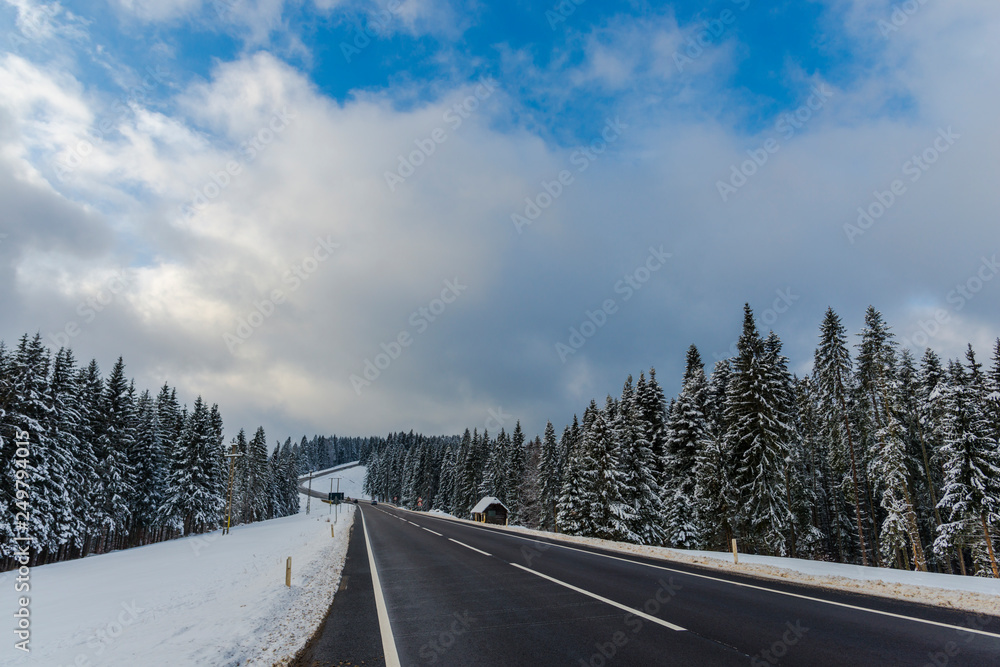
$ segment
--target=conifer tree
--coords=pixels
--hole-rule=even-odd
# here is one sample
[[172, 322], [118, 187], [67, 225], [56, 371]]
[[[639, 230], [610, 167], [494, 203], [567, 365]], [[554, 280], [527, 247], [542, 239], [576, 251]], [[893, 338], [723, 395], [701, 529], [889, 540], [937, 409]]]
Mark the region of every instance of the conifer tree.
[[700, 523], [698, 516], [695, 469], [697, 456], [707, 435], [707, 424], [705, 414], [708, 387], [703, 365], [697, 349], [693, 344], [688, 351], [683, 386], [672, 408], [667, 429], [668, 435], [667, 446], [670, 474], [664, 487], [663, 504], [666, 510], [666, 543], [672, 546], [689, 549], [696, 548], [703, 540], [699, 527]]
[[660, 495], [660, 488], [655, 477], [656, 461], [650, 444], [646, 437], [646, 430], [638, 397], [632, 385], [632, 377], [629, 376], [623, 388], [616, 420], [613, 426], [613, 434], [616, 439], [619, 458], [621, 495], [625, 506], [631, 516], [627, 521], [627, 529], [632, 538], [640, 544], [659, 545], [664, 540], [663, 519], [663, 506]]
[[589, 515], [593, 525], [593, 536], [603, 539], [622, 541], [638, 542], [640, 537], [629, 529], [636, 519], [634, 510], [625, 503], [619, 439], [613, 429], [620, 406], [608, 395], [605, 408], [596, 412], [590, 428], [584, 436], [587, 455], [584, 461], [585, 475], [584, 499], [589, 509]]
[[[555, 523], [556, 507], [561, 486], [559, 447], [552, 422], [547, 421], [539, 459], [539, 468], [538, 473], [542, 511], [541, 526], [548, 530], [555, 530]], [[568, 428], [564, 435], [564, 439], [569, 437]]]
[[519, 525], [523, 522], [521, 488], [525, 480], [526, 461], [525, 437], [519, 419], [511, 436], [507, 451], [506, 480], [506, 486], [507, 500], [511, 514], [509, 518], [510, 522]]
[[769, 368], [764, 343], [757, 331], [749, 304], [744, 309], [744, 330], [737, 344], [738, 352], [729, 383], [726, 410], [730, 428], [726, 435], [727, 448], [731, 451], [734, 463], [730, 503], [735, 509], [736, 527], [740, 537], [757, 552], [785, 555], [792, 526], [784, 473], [784, 461], [787, 455], [789, 426], [786, 422], [771, 383], [773, 373]]
[[984, 545], [989, 564], [979, 563], [979, 574], [985, 574], [987, 566], [995, 578], [1000, 578], [994, 549], [991, 524], [996, 524], [1000, 518], [1000, 453], [988, 437], [988, 426], [982, 412], [982, 389], [975, 380], [977, 373], [975, 358], [970, 346], [967, 356], [970, 367], [969, 373], [956, 361], [949, 368], [949, 385], [946, 395], [944, 462], [944, 493], [939, 505], [947, 519], [940, 529], [934, 548], [944, 556], [956, 547], [971, 546], [975, 555], [977, 545]]
[[[849, 473], [850, 485], [842, 484], [842, 488], [846, 487], [845, 497], [854, 505], [855, 520], [861, 558], [864, 565], [868, 565], [868, 560], [863, 518], [858, 445], [851, 422], [848, 401], [852, 386], [852, 368], [845, 329], [839, 317], [832, 309], [828, 308], [821, 327], [820, 344], [815, 353], [814, 367], [815, 379], [819, 392], [820, 406], [831, 448], [833, 470], [845, 477]], [[847, 456], [838, 455], [846, 449]]]
[[728, 499], [731, 495], [729, 481], [731, 477], [732, 462], [726, 441], [727, 426], [724, 417], [724, 409], [730, 372], [730, 360], [721, 360], [715, 364], [706, 394], [706, 433], [700, 443], [695, 457], [694, 476], [698, 518], [699, 522], [698, 533], [701, 537], [700, 548], [728, 550], [733, 532], [732, 522], [733, 514]]
[[101, 407], [101, 426], [97, 441], [102, 482], [100, 493], [101, 513], [103, 521], [102, 528], [109, 543], [116, 536], [126, 536], [132, 518], [129, 502], [135, 492], [135, 482], [128, 455], [135, 449], [134, 405], [128, 382], [124, 376], [124, 361], [120, 356], [106, 381]]

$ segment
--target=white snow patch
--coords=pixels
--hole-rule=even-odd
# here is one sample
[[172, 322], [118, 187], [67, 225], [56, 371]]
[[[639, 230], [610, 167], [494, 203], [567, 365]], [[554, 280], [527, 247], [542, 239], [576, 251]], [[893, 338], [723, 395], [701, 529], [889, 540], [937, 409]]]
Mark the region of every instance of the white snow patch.
[[[333, 538], [327, 513], [302, 514], [236, 527], [223, 537], [221, 531], [30, 569], [31, 654], [13, 649], [13, 638], [0, 649], [0, 663], [7, 665], [80, 665], [167, 666], [205, 664], [228, 666], [287, 664], [322, 622], [340, 582], [355, 507], [342, 508]], [[18, 602], [10, 585], [10, 592], [0, 597], [0, 615], [10, 620]], [[292, 588], [285, 587], [285, 564], [292, 557]]]
[[[336, 478], [340, 478], [340, 491], [345, 493], [345, 498], [355, 498], [363, 500], [370, 500], [369, 496], [362, 490], [366, 473], [366, 466], [361, 466], [355, 461], [338, 467], [313, 473], [312, 490], [324, 493], [330, 492], [332, 479], [332, 490], [337, 491], [337, 482]], [[304, 486], [308, 484], [308, 475], [300, 478], [300, 485]]]

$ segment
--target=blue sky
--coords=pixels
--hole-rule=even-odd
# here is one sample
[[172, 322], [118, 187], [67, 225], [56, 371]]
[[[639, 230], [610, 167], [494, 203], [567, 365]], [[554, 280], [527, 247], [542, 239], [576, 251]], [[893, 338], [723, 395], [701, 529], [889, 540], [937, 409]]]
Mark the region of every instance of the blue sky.
[[484, 424], [499, 411], [538, 433], [551, 418], [559, 428], [592, 399], [619, 391], [626, 375], [654, 366], [669, 394], [677, 390], [686, 347], [696, 343], [709, 364], [728, 355], [749, 301], [763, 330], [776, 330], [797, 373], [808, 373], [821, 315], [831, 305], [856, 334], [869, 303], [883, 311], [903, 346], [956, 357], [970, 341], [985, 358], [999, 332], [1000, 280], [994, 281], [996, 174], [1000, 7], [994, 2], [901, 4], [880, 0], [573, 3], [314, 0], [118, 0], [52, 3], [6, 0], [0, 7], [0, 189], [8, 213], [0, 222], [0, 339], [35, 331], [109, 367], [120, 353], [141, 385], [175, 384], [189, 403], [198, 392], [219, 403], [230, 427], [264, 425], [274, 437], [307, 433], [450, 432]]

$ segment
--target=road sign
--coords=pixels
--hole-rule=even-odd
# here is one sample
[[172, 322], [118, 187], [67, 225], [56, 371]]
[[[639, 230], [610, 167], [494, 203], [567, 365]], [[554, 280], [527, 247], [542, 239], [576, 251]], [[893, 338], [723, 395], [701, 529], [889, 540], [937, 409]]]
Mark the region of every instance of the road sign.
[[344, 500], [344, 492], [330, 492], [328, 495], [328, 501], [338, 504]]

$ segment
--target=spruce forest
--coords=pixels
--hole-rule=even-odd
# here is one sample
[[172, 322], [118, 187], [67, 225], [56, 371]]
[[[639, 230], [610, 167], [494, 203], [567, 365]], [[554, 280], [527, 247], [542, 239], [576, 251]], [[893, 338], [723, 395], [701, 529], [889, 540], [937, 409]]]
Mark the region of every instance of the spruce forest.
[[970, 344], [964, 358], [944, 361], [929, 348], [918, 361], [908, 349], [900, 349], [881, 314], [869, 306], [863, 330], [851, 342], [839, 316], [829, 308], [821, 325], [811, 375], [792, 376], [778, 336], [761, 337], [748, 304], [735, 356], [717, 363], [708, 374], [696, 346], [689, 347], [680, 395], [667, 402], [653, 370], [627, 379], [619, 397], [608, 396], [602, 405], [593, 400], [558, 436], [550, 421], [543, 436], [527, 441], [519, 422], [511, 434], [468, 431], [457, 441], [404, 439], [380, 441], [365, 453], [367, 492], [413, 509], [438, 509], [467, 519], [471, 507], [484, 495], [496, 496], [509, 507], [511, 523], [577, 535], [676, 548], [727, 551], [734, 537], [741, 551], [885, 567], [998, 577], [997, 551], [1000, 528], [1000, 339], [993, 350], [992, 368], [986, 371]]
[[[15, 551], [30, 546], [31, 566], [157, 542], [167, 539], [216, 529], [225, 523], [229, 470], [220, 411], [198, 397], [191, 409], [178, 403], [176, 390], [165, 384], [156, 395], [138, 390], [127, 376], [121, 357], [104, 379], [95, 360], [80, 368], [71, 350], [63, 348], [52, 356], [39, 335], [23, 337], [12, 352], [0, 341], [0, 451], [4, 468], [0, 485], [0, 570], [15, 568]], [[299, 511], [297, 478], [307, 464], [299, 446], [288, 441], [270, 452], [262, 427], [249, 440], [242, 429], [230, 444], [240, 455], [233, 460], [233, 525], [289, 515]], [[316, 464], [334, 464], [358, 459], [363, 440], [315, 441], [310, 451]], [[27, 433], [27, 445], [19, 456], [18, 433]], [[30, 536], [28, 543], [16, 541], [15, 537]]]

